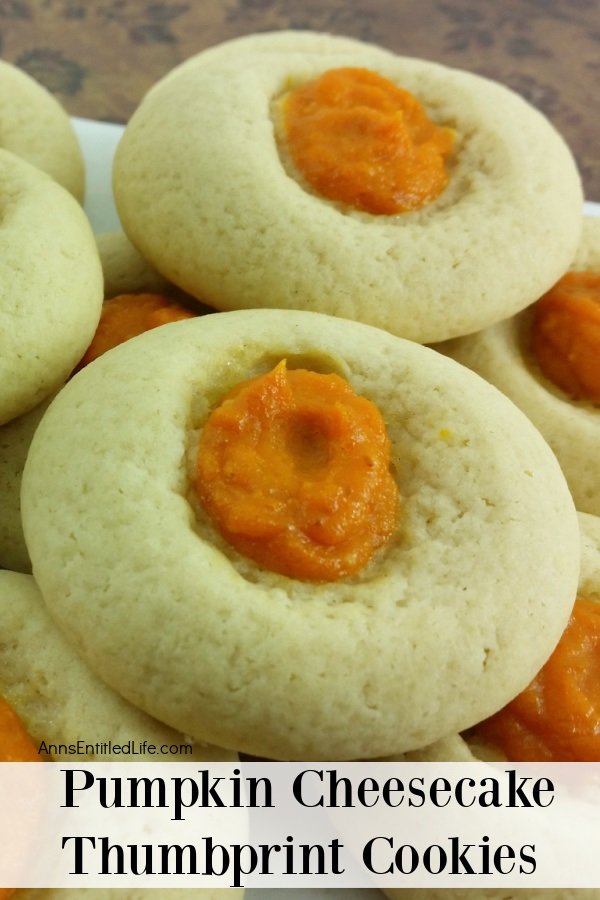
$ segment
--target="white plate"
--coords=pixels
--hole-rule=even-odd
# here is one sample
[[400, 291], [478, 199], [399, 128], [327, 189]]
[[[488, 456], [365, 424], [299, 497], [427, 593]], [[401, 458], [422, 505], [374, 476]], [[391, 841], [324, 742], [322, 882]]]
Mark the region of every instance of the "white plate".
[[[108, 231], [120, 230], [120, 223], [114, 205], [111, 184], [111, 172], [114, 153], [124, 128], [115, 124], [75, 118], [73, 122], [81, 144], [86, 164], [86, 197], [85, 208], [96, 233]], [[382, 896], [377, 890], [325, 890], [295, 889], [294, 900], [382, 900]], [[262, 890], [247, 890], [246, 895], [249, 900], [280, 900], [285, 890], [266, 889]], [[586, 202], [583, 210], [590, 215], [600, 216], [600, 203]]]

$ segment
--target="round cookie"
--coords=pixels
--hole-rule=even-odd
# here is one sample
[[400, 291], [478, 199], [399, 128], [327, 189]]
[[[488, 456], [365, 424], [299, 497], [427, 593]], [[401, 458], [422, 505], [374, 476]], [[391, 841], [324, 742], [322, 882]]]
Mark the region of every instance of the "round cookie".
[[[224, 314], [169, 325], [119, 346], [75, 377], [59, 395], [36, 432], [25, 468], [22, 495], [24, 529], [37, 581], [52, 613], [92, 667], [133, 703], [183, 731], [213, 743], [272, 758], [337, 759], [382, 756], [421, 746], [489, 715], [529, 682], [558, 639], [572, 607], [579, 565], [577, 520], [564, 480], [546, 444], [513, 405], [471, 373], [431, 350], [360, 324], [311, 313], [262, 310]], [[284, 356], [290, 366], [338, 373], [380, 409], [388, 429], [403, 507], [391, 540], [363, 571], [335, 583], [308, 583], [263, 570], [230, 548], [193, 501], [189, 468], [199, 432], [209, 412], [233, 385], [273, 367]], [[557, 550], [548, 557], [548, 540]]]
[[190, 742], [192, 752], [168, 751], [158, 757], [146, 751], [136, 757], [150, 761], [234, 761], [237, 755], [217, 747], [190, 741], [182, 735], [130, 705], [100, 680], [84, 663], [54, 625], [32, 576], [0, 570], [0, 620], [3, 639], [0, 649], [0, 693], [16, 710], [36, 744], [56, 745], [59, 749], [49, 751], [55, 761], [71, 761], [79, 756], [99, 761], [116, 758], [100, 748], [97, 752], [73, 754], [60, 749], [84, 740], [88, 745], [132, 742], [139, 745], [145, 741], [156, 746], [177, 747]]
[[3, 226], [0, 235], [0, 425], [33, 408], [62, 384], [81, 357], [94, 333], [102, 304], [102, 274], [95, 243], [87, 218], [78, 203], [51, 178], [7, 151], [0, 150], [0, 188], [4, 197]]
[[79, 202], [83, 201], [85, 181], [84, 162], [78, 140], [68, 115], [55, 98], [40, 84], [23, 71], [4, 61], [0, 61], [0, 113], [1, 147], [17, 155], [48, 174], [71, 193]]
[[[531, 357], [527, 345], [532, 315], [531, 309], [481, 332], [440, 345], [438, 349], [476, 372], [497, 387], [522, 409], [544, 436], [557, 456], [568, 483], [578, 510], [600, 516], [600, 466], [598, 462], [598, 449], [600, 445], [600, 408], [585, 401], [574, 401], [545, 377]], [[587, 217], [584, 221], [583, 235], [576, 255], [570, 267], [572, 271], [600, 272], [600, 218]]]
[[[527, 306], [564, 273], [575, 251], [581, 227], [581, 191], [578, 174], [568, 148], [545, 118], [518, 96], [502, 86], [469, 73], [394, 54], [350, 39], [304, 32], [282, 32], [243, 38], [197, 55], [153, 87], [131, 119], [116, 153], [113, 182], [121, 223], [135, 245], [170, 280], [219, 309], [270, 307], [314, 310], [366, 322], [420, 342], [432, 342], [475, 331]], [[329, 69], [346, 66], [368, 67], [414, 93], [434, 120], [456, 131], [456, 150], [451, 165], [450, 184], [437, 199], [416, 212], [382, 217], [344, 208], [305, 189], [288, 171], [276, 141], [273, 105], [282, 92]]]
[[[47, 399], [30, 411], [0, 427], [0, 540], [0, 567], [24, 573], [31, 573], [31, 563], [22, 530], [20, 510], [20, 494], [22, 473], [30, 443], [36, 428], [50, 401]], [[175, 298], [182, 296], [180, 292], [153, 270], [130, 243], [122, 232], [112, 232], [96, 236], [96, 241], [102, 267], [105, 299], [124, 293], [138, 293], [143, 292], [162, 293]], [[211, 311], [189, 297], [185, 300], [197, 307], [199, 312]]]
[[[504, 759], [498, 751], [479, 744], [470, 737], [468, 741], [456, 733], [422, 749], [403, 755], [402, 760], [417, 762], [473, 762], [483, 759]], [[600, 517], [580, 513], [578, 518], [580, 523], [582, 551], [579, 590], [582, 595], [600, 602]], [[455, 889], [427, 889], [411, 890], [384, 888], [383, 892], [392, 900], [480, 900], [505, 900], [507, 892], [501, 889]], [[600, 888], [589, 889], [514, 889], [509, 892], [517, 900], [599, 900]]]

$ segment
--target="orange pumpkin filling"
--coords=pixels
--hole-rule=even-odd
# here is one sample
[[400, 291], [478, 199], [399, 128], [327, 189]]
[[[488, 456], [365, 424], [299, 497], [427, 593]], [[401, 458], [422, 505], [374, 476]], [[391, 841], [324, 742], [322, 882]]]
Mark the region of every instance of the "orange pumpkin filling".
[[209, 417], [200, 437], [195, 484], [197, 495], [220, 532], [234, 548], [266, 569], [301, 580], [334, 581], [360, 570], [393, 533], [397, 518], [398, 491], [390, 472], [390, 444], [381, 414], [371, 401], [357, 395], [342, 377], [303, 370], [288, 370], [284, 360], [269, 373], [234, 387]]
[[[2, 696], [0, 696], [0, 762], [18, 762], [41, 761], [36, 748], [17, 714]], [[6, 900], [14, 894], [17, 889], [0, 887], [0, 900]]]
[[195, 313], [172, 300], [164, 296], [152, 294], [124, 294], [105, 301], [102, 309], [100, 321], [93, 339], [78, 367], [78, 370], [114, 347], [144, 332], [173, 321], [194, 317]]
[[445, 163], [453, 148], [453, 132], [449, 128], [437, 126], [429, 120], [422, 106], [413, 95], [373, 72], [358, 68], [341, 68], [327, 71], [320, 77], [289, 92], [283, 99], [283, 125], [286, 147], [297, 170], [310, 186], [321, 196], [373, 214], [395, 214], [417, 209], [438, 196], [445, 188], [449, 179]]
[[600, 604], [584, 598], [578, 598], [566, 629], [554, 652], [540, 672], [527, 688], [498, 713], [476, 727], [475, 732], [485, 741], [499, 748], [509, 761], [530, 762], [600, 762]]
[[600, 273], [584, 272], [574, 272], [566, 275], [546, 294], [536, 303], [531, 333], [531, 349], [536, 361], [546, 378], [575, 399], [582, 399], [600, 405]]

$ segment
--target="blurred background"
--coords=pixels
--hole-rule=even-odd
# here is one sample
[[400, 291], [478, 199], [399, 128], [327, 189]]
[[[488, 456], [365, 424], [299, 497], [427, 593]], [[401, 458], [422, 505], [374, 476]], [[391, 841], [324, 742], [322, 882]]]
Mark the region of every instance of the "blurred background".
[[600, 85], [600, 0], [506, 0], [488, 3], [480, 0], [281, 0], [166, 0], [162, 2], [135, 0], [0, 0], [0, 51], [4, 59], [24, 69], [54, 93], [72, 115], [124, 124], [148, 88], [177, 63], [209, 46], [240, 34], [285, 28], [323, 30], [377, 43], [400, 54], [416, 56], [471, 70], [503, 82], [541, 109], [561, 132], [578, 160], [587, 199], [600, 201], [600, 117], [597, 110]]

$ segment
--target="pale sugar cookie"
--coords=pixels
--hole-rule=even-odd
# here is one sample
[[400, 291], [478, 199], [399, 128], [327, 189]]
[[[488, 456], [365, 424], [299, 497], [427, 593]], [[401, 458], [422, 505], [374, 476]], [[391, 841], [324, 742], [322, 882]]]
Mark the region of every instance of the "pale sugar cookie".
[[[0, 693], [18, 713], [34, 741], [55, 760], [72, 761], [78, 757], [100, 760], [116, 758], [102, 746], [131, 743], [139, 752], [137, 758], [153, 761], [231, 761], [237, 758], [233, 753], [213, 746], [191, 741], [127, 703], [91, 672], [54, 625], [32, 576], [6, 571], [0, 571], [0, 618], [3, 640], [0, 649]], [[139, 750], [144, 742], [157, 748], [156, 752]]]
[[[543, 115], [505, 87], [475, 75], [422, 60], [408, 58], [347, 38], [304, 32], [277, 32], [246, 37], [198, 54], [152, 88], [130, 120], [116, 154], [113, 181], [120, 218], [131, 240], [163, 275], [219, 310], [265, 307], [313, 310], [362, 321], [425, 344], [472, 332], [526, 307], [565, 271], [574, 254], [580, 232], [582, 195], [576, 167], [566, 144]], [[448, 186], [419, 209], [398, 214], [375, 214], [329, 198], [309, 185], [292, 164], [281, 109], [288, 91], [339, 68], [366, 69], [415, 95], [433, 125], [450, 136], [452, 150], [445, 162]], [[324, 167], [335, 179], [341, 152]]]
[[159, 293], [163, 291], [173, 291], [174, 287], [154, 269], [149, 264], [131, 243], [123, 232], [106, 232], [96, 236], [97, 244], [103, 271], [105, 299], [121, 294], [136, 292], [146, 292]]
[[[382, 891], [392, 900], [457, 900], [505, 900], [509, 896], [515, 900], [598, 900], [600, 889], [458, 889], [421, 889], [415, 890], [386, 888]], [[496, 747], [482, 741], [475, 731], [464, 736], [452, 735], [420, 750], [404, 755], [401, 759], [413, 762], [474, 762], [480, 760], [506, 760], [506, 756]], [[579, 590], [580, 594], [596, 602], [600, 602], [600, 517], [583, 514], [579, 514], [581, 532], [582, 554]]]
[[[21, 889], [15, 897], [15, 900], [79, 900], [80, 896], [84, 900], [156, 900], [157, 889], [131, 888], [118, 889], [112, 888], [92, 888], [88, 889]], [[239, 900], [244, 894], [244, 888], [221, 888], [217, 889], [199, 888], [168, 888], [160, 887], [160, 900], [207, 900]]]
[[[132, 702], [180, 730], [213, 743], [272, 758], [338, 759], [382, 756], [422, 746], [454, 730], [462, 730], [497, 709], [528, 682], [555, 643], [568, 617], [577, 583], [579, 536], [573, 504], [553, 454], [522, 414], [482, 380], [433, 351], [361, 324], [310, 313], [259, 310], [217, 315], [164, 326], [121, 345], [78, 374], [60, 393], [38, 428], [26, 463], [22, 493], [24, 529], [39, 586], [56, 619], [94, 670]], [[207, 431], [207, 418], [234, 386], [270, 371], [285, 357], [288, 369], [335, 375], [381, 414], [391, 446], [392, 475], [401, 496], [391, 535], [362, 569], [337, 581], [306, 580], [282, 575], [234, 550], [200, 504], [194, 487], [197, 445]], [[313, 461], [317, 478], [329, 473], [329, 459], [339, 460], [327, 435], [333, 419], [314, 425], [310, 415], [288, 434], [298, 466]], [[260, 460], [233, 476], [251, 487], [257, 480]], [[346, 416], [344, 404], [332, 407], [335, 421]], [[250, 510], [248, 526], [252, 531], [256, 517]]]

